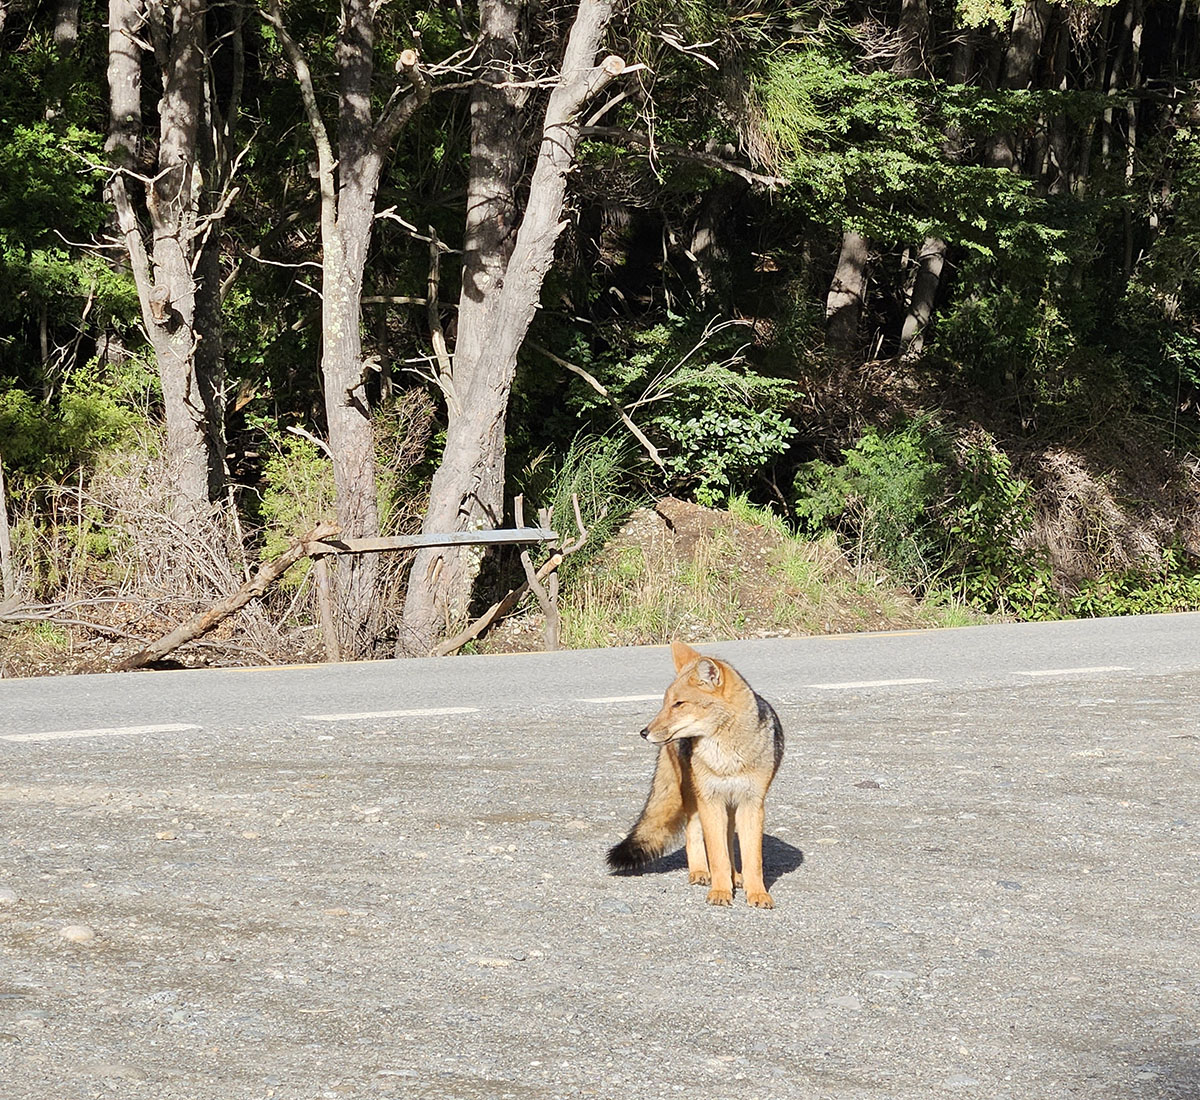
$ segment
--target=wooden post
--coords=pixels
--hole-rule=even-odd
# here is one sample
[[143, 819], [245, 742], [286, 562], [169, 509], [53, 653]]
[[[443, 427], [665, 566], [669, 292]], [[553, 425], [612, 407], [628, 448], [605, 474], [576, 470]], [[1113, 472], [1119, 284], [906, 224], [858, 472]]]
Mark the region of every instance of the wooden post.
[[2, 579], [2, 600], [6, 603], [16, 597], [15, 581], [13, 574], [10, 532], [7, 513], [7, 506], [2, 455], [0, 455], [0, 579]]
[[545, 630], [546, 650], [551, 651], [558, 650], [560, 646], [560, 638], [561, 618], [558, 606], [558, 599], [559, 579], [557, 569], [547, 577], [547, 585], [549, 608], [546, 619]]
[[[520, 560], [524, 570], [529, 588], [534, 592], [545, 618], [544, 633], [546, 650], [556, 650], [558, 646], [558, 617], [557, 608], [534, 568], [528, 550], [523, 550], [520, 555]], [[515, 523], [518, 528], [524, 527], [523, 504], [523, 495], [518, 495], [514, 500], [514, 511]], [[556, 572], [550, 575], [556, 579]]]
[[334, 619], [327, 560], [326, 555], [319, 555], [313, 559], [316, 579], [318, 602], [326, 659], [329, 663], [337, 663], [341, 658]]

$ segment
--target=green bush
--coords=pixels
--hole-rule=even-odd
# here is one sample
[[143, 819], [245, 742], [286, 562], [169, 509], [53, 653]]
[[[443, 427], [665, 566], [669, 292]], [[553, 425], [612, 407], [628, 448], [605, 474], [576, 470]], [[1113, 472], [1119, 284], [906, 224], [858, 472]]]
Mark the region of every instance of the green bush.
[[935, 442], [927, 423], [915, 423], [885, 435], [869, 428], [854, 446], [843, 452], [844, 463], [836, 465], [819, 460], [802, 465], [795, 478], [796, 515], [813, 536], [828, 528], [835, 529], [859, 542], [868, 556], [886, 566], [908, 582], [925, 588], [939, 569], [942, 539], [936, 518], [942, 495], [944, 465], [935, 455]]
[[[577, 534], [573, 498], [578, 500], [580, 515], [588, 532], [588, 541], [580, 552], [565, 559], [559, 575], [566, 579], [586, 564], [619, 528], [638, 502], [629, 492], [633, 477], [634, 452], [631, 442], [617, 435], [603, 436], [576, 436], [560, 463], [552, 466], [544, 453], [517, 476], [518, 490], [526, 496], [525, 523], [535, 525], [538, 507], [551, 507], [553, 528], [566, 540]], [[545, 558], [556, 550], [557, 546], [544, 549], [539, 556]]]
[[1107, 575], [1083, 583], [1076, 594], [1069, 598], [1068, 607], [1071, 615], [1077, 617], [1098, 617], [1120, 615], [1194, 611], [1200, 610], [1200, 569], [1185, 552], [1173, 548], [1165, 552], [1157, 568]]
[[1010, 460], [987, 434], [980, 432], [955, 442], [947, 432], [922, 419], [885, 434], [871, 427], [844, 455], [842, 464], [813, 461], [800, 468], [795, 481], [797, 515], [813, 535], [828, 528], [858, 541], [865, 555], [887, 567], [906, 583], [925, 593], [952, 595], [984, 610], [1037, 609], [1044, 618], [1057, 606], [1047, 571], [1025, 547], [1033, 516], [1029, 485], [1013, 473]]
[[[276, 450], [263, 465], [261, 481], [263, 487], [258, 498], [255, 517], [263, 526], [263, 556], [269, 559], [278, 556], [294, 538], [312, 528], [316, 523], [333, 518], [335, 498], [332, 465], [313, 441], [286, 435], [278, 441]], [[307, 561], [304, 569], [292, 569], [280, 581], [281, 587], [297, 587], [307, 575]]]
[[[785, 411], [796, 395], [794, 382], [758, 373], [745, 360], [745, 325], [739, 321], [705, 325], [672, 316], [666, 322], [627, 332], [610, 332], [615, 346], [601, 355], [595, 355], [581, 337], [568, 350], [574, 362], [584, 364], [604, 385], [612, 399], [625, 408], [661, 453], [664, 469], [654, 474], [658, 490], [693, 497], [698, 503], [712, 507], [749, 486], [760, 471], [784, 452], [796, 430]], [[615, 418], [609, 401], [581, 383], [574, 388], [566, 406], [573, 423], [594, 424], [605, 435]]]
[[101, 454], [138, 436], [148, 424], [144, 395], [138, 395], [139, 387], [150, 386], [145, 365], [133, 360], [118, 368], [102, 369], [94, 364], [70, 377], [56, 401], [49, 405], [38, 401], [26, 390], [0, 383], [0, 438], [3, 442], [3, 458], [12, 493], [29, 493], [39, 485], [59, 483], [80, 469], [91, 470]]

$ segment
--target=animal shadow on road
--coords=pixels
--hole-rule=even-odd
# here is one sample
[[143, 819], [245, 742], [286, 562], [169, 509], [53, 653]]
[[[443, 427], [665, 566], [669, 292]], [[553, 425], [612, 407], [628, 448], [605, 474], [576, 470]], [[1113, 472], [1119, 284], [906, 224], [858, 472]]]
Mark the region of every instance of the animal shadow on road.
[[[763, 838], [763, 860], [764, 882], [768, 889], [780, 878], [798, 869], [805, 862], [802, 850], [765, 832]], [[623, 875], [659, 874], [687, 869], [686, 851], [681, 848], [654, 861], [642, 868], [614, 873]]]

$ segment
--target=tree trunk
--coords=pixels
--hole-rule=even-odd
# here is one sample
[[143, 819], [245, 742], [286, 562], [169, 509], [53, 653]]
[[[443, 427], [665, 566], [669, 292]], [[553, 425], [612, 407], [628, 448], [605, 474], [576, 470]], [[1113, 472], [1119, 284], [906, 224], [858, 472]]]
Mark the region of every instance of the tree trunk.
[[[1047, 0], [1026, 0], [1025, 4], [1014, 14], [1008, 47], [1005, 52], [999, 86], [1007, 90], [1018, 90], [1030, 87], [1034, 79], [1038, 59], [1050, 17], [1050, 7]], [[1016, 167], [1018, 149], [1013, 134], [996, 134], [988, 142], [985, 153], [985, 163], [988, 167], [1012, 170]]]
[[749, 182], [739, 177], [732, 177], [713, 186], [705, 194], [701, 202], [691, 236], [689, 251], [694, 260], [699, 287], [699, 297], [702, 304], [710, 307], [727, 308], [731, 305], [732, 287], [729, 272], [729, 251], [725, 244], [726, 229], [725, 224], [731, 211], [749, 188]]
[[826, 304], [826, 347], [838, 356], [851, 356], [860, 350], [859, 329], [866, 296], [867, 280], [866, 272], [869, 259], [869, 240], [853, 229], [847, 229], [844, 233], [838, 259]]
[[[496, 86], [519, 79], [516, 68], [520, 55], [518, 37], [522, 0], [485, 0], [480, 5], [480, 78], [473, 92], [470, 111], [472, 121], [461, 288], [452, 371], [452, 392], [469, 389], [477, 372], [481, 355], [489, 340], [491, 320], [516, 239], [518, 216], [516, 193], [524, 160], [524, 143], [519, 140], [526, 90]], [[449, 413], [452, 420], [460, 410], [452, 401]]]
[[930, 31], [930, 19], [928, 0], [902, 0], [898, 33], [898, 49], [891, 71], [897, 75], [909, 78], [917, 76], [927, 71], [928, 38]]
[[917, 269], [909, 305], [901, 333], [901, 349], [903, 354], [915, 356], [920, 354], [924, 345], [924, 332], [931, 319], [945, 261], [947, 246], [944, 239], [930, 236], [923, 243], [917, 263]]
[[155, 291], [162, 297], [165, 290], [164, 319], [151, 328], [163, 390], [169, 468], [173, 470], [185, 508], [201, 511], [209, 502], [209, 472], [214, 464], [205, 423], [205, 412], [196, 377], [195, 361], [198, 343], [206, 337], [196, 328], [195, 283], [192, 268], [200, 183], [196, 168], [199, 123], [202, 109], [202, 82], [204, 55], [204, 0], [179, 0], [174, 5], [170, 56], [159, 110], [160, 122], [158, 173], [148, 193], [147, 203], [154, 234]]
[[16, 596], [16, 589], [12, 559], [11, 539], [7, 508], [7, 496], [4, 476], [3, 457], [0, 453], [0, 600], [7, 602], [14, 600]]
[[244, 78], [243, 6], [236, 4], [208, 9], [209, 44], [203, 100], [204, 108], [200, 130], [200, 154], [206, 185], [199, 194], [199, 214], [209, 224], [196, 243], [195, 321], [197, 330], [205, 335], [197, 345], [195, 364], [198, 391], [202, 401], [210, 455], [209, 498], [219, 499], [224, 483], [226, 381], [222, 303], [224, 291], [221, 269], [221, 221], [231, 185], [234, 165], [234, 128], [240, 109]]
[[78, 39], [80, 12], [80, 0], [58, 0], [55, 10], [55, 20], [53, 39], [56, 49], [60, 56], [67, 56], [73, 52]]
[[[152, 250], [147, 250], [127, 178], [118, 172], [111, 183], [111, 194], [139, 295], [145, 327], [155, 352], [162, 388], [167, 437], [167, 460], [179, 522], [190, 527], [209, 507], [210, 495], [221, 488], [224, 455], [216, 451], [196, 375], [197, 348], [208, 334], [197, 327], [195, 279], [193, 273], [201, 181], [196, 172], [198, 133], [202, 110], [205, 32], [203, 0], [182, 0], [171, 7], [172, 22], [163, 69], [164, 84], [159, 106], [159, 138], [156, 176], [145, 187], [146, 212], [152, 231]], [[110, 0], [109, 39], [110, 136], [106, 147], [119, 169], [135, 165], [142, 133], [141, 92], [141, 45], [147, 14], [140, 0]]]
[[[459, 377], [458, 347], [455, 356], [455, 387], [461, 411], [450, 420], [442, 462], [434, 476], [423, 531], [443, 532], [498, 526], [503, 514], [505, 417], [518, 353], [537, 308], [543, 281], [553, 261], [556, 241], [564, 225], [561, 219], [567, 174], [573, 162], [579, 131], [578, 115], [587, 101], [624, 69], [623, 61], [611, 56], [598, 66], [593, 63], [612, 12], [612, 0], [581, 0], [568, 39], [559, 81], [551, 93], [545, 116], [542, 141], [531, 180], [528, 202], [498, 289], [486, 307], [459, 318], [459, 347], [464, 349], [464, 361], [473, 363], [467, 385]], [[440, 547], [418, 551], [412, 566], [397, 653], [427, 654], [448, 624], [465, 617], [482, 552], [452, 553]], [[498, 134], [480, 134], [479, 149], [488, 150]], [[486, 324], [486, 332], [464, 330], [464, 320], [470, 326]], [[491, 112], [484, 111], [474, 117], [481, 126]], [[480, 256], [476, 265], [481, 272], [490, 265]]]
[[[364, 272], [375, 220], [375, 201], [384, 159], [398, 131], [431, 94], [413, 50], [402, 51], [396, 67], [413, 89], [405, 98], [397, 85], [377, 121], [372, 115], [375, 4], [370, 0], [344, 0], [337, 49], [339, 75], [337, 157], [320, 112], [308, 62], [284, 26], [279, 0], [272, 0], [266, 17], [277, 29], [286, 55], [296, 74], [317, 153], [323, 259], [321, 364], [329, 445], [334, 476], [337, 520], [345, 538], [374, 537], [379, 531], [373, 432], [361, 345], [361, 313]], [[338, 573], [341, 649], [359, 655], [367, 650], [375, 635], [379, 612], [377, 554], [340, 555]]]

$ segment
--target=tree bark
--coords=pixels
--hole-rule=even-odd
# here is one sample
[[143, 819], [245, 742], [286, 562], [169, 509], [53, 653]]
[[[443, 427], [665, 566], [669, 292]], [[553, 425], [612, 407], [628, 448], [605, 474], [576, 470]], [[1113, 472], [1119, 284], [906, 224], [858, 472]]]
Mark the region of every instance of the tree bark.
[[[1004, 55], [999, 85], [1004, 90], [1018, 90], [1030, 87], [1034, 79], [1037, 63], [1050, 18], [1050, 6], [1047, 0], [1026, 0], [1025, 4], [1014, 13], [1008, 48]], [[1018, 152], [1016, 140], [1012, 134], [1002, 133], [993, 136], [986, 145], [985, 164], [989, 167], [1013, 170], [1016, 166]]]
[[866, 274], [870, 251], [868, 238], [852, 229], [848, 229], [844, 232], [833, 279], [826, 300], [826, 347], [837, 356], [851, 356], [860, 350], [859, 329], [866, 296], [867, 280]]
[[[339, 77], [336, 155], [319, 108], [308, 62], [284, 26], [279, 0], [272, 0], [268, 13], [298, 80], [317, 154], [322, 251], [322, 325], [321, 364], [329, 449], [332, 459], [338, 524], [346, 537], [374, 537], [379, 531], [373, 432], [361, 343], [361, 313], [364, 272], [375, 220], [375, 202], [384, 159], [398, 131], [428, 98], [430, 91], [413, 50], [402, 51], [397, 67], [412, 90], [404, 97], [399, 82], [376, 120], [371, 105], [374, 70], [374, 20], [377, 7], [371, 0], [344, 0], [337, 50]], [[343, 555], [338, 563], [340, 648], [346, 653], [363, 654], [374, 639], [379, 613], [377, 554]]]
[[[902, 355], [919, 356], [924, 347], [925, 331], [932, 319], [947, 254], [947, 242], [940, 236], [932, 234], [925, 238], [918, 254], [916, 271], [901, 332], [900, 347]], [[893, 68], [899, 75], [914, 76], [929, 69], [928, 54], [929, 12], [926, 0], [905, 0], [902, 12], [902, 40], [905, 44]], [[953, 84], [966, 84], [972, 64], [973, 46], [970, 33], [966, 31], [955, 45], [948, 79]], [[961, 134], [956, 130], [947, 132], [941, 148], [948, 160], [957, 161], [961, 154]]]
[[7, 602], [14, 599], [16, 590], [12, 560], [11, 539], [7, 508], [7, 498], [4, 475], [3, 456], [0, 454], [0, 600]]
[[740, 176], [718, 182], [707, 191], [701, 201], [691, 236], [689, 251], [694, 260], [699, 287], [699, 298], [703, 305], [727, 308], [731, 305], [732, 287], [728, 269], [729, 251], [725, 244], [726, 229], [725, 224], [731, 211], [749, 188], [749, 183]]
[[[461, 288], [458, 313], [458, 335], [454, 350], [451, 379], [454, 389], [468, 390], [478, 370], [481, 356], [489, 341], [492, 317], [516, 239], [519, 212], [516, 194], [524, 161], [524, 143], [519, 140], [526, 90], [498, 86], [519, 79], [515, 68], [520, 58], [518, 33], [522, 0], [484, 0], [480, 5], [480, 76], [471, 100], [471, 136]], [[448, 414], [454, 419], [459, 409], [451, 406]]]
[[923, 243], [917, 263], [917, 269], [910, 300], [901, 335], [901, 349], [903, 354], [917, 356], [923, 350], [925, 330], [932, 318], [934, 306], [945, 262], [947, 248], [946, 241], [939, 237], [928, 237]]
[[111, 195], [139, 296], [145, 327], [155, 352], [162, 387], [167, 439], [167, 464], [175, 495], [177, 518], [185, 527], [196, 522], [219, 492], [223, 477], [223, 455], [215, 447], [196, 374], [197, 348], [205, 338], [217, 338], [197, 327], [194, 267], [200, 187], [196, 166], [202, 103], [205, 44], [205, 0], [181, 0], [170, 8], [171, 26], [161, 28], [163, 90], [159, 104], [159, 133], [156, 175], [145, 183], [145, 214], [150, 224], [152, 247], [147, 249], [127, 172], [136, 164], [142, 135], [141, 84], [141, 51], [148, 13], [140, 0], [110, 0], [109, 47], [110, 133], [106, 149], [118, 170], [111, 183]]
[[[497, 256], [475, 260], [477, 272], [504, 270], [501, 285], [485, 308], [469, 311], [468, 326], [487, 325], [486, 332], [464, 330], [464, 316], [459, 318], [459, 343], [471, 373], [463, 385], [456, 346], [454, 371], [461, 412], [450, 419], [442, 462], [434, 476], [423, 530], [429, 532], [492, 528], [502, 521], [505, 466], [505, 417], [518, 354], [537, 308], [544, 279], [553, 261], [556, 241], [564, 225], [561, 220], [567, 174], [573, 162], [579, 134], [578, 116], [584, 105], [625, 68], [620, 58], [610, 57], [597, 66], [593, 63], [612, 13], [612, 0], [581, 0], [568, 39], [558, 83], [551, 92], [525, 211], [506, 264]], [[402, 655], [429, 654], [441, 633], [465, 617], [482, 553], [430, 548], [417, 553], [412, 566], [397, 652]], [[489, 127], [491, 112], [482, 111], [475, 121], [489, 132], [480, 134], [479, 149], [492, 148], [497, 137]]]

